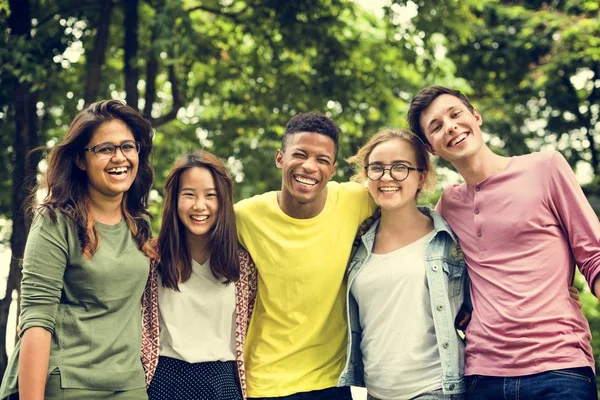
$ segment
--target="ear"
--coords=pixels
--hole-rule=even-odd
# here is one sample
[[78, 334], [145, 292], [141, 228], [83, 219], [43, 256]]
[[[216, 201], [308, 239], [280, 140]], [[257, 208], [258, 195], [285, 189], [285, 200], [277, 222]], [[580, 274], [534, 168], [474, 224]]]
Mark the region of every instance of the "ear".
[[426, 171], [419, 173], [419, 179], [418, 188], [419, 190], [423, 189], [423, 187], [427, 178], [428, 174], [428, 172]]
[[282, 151], [279, 149], [278, 149], [275, 154], [275, 158], [274, 156], [276, 167], [280, 169], [282, 168], [281, 162], [282, 164], [283, 155]]
[[473, 114], [479, 126], [481, 126], [483, 121], [482, 122], [482, 117], [480, 113], [479, 113], [477, 109], [473, 109]]
[[431, 154], [433, 155], [437, 155], [435, 150], [428, 141], [425, 145], [426, 150]]
[[77, 167], [83, 171], [86, 171], [86, 164], [84, 160], [82, 158], [80, 154], [77, 154], [74, 160], [75, 163]]
[[335, 161], [332, 166], [331, 169], [331, 173], [329, 179], [330, 180], [332, 179], [335, 174], [337, 170], [337, 161]]

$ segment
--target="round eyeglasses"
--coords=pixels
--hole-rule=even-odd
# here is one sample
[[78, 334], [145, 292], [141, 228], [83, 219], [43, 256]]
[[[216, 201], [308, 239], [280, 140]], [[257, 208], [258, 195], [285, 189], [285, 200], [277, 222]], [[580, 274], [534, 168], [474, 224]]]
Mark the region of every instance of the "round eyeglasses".
[[109, 142], [104, 142], [89, 148], [86, 148], [83, 150], [93, 152], [98, 159], [102, 160], [106, 160], [112, 158], [116, 152], [116, 149], [119, 148], [125, 157], [137, 157], [141, 147], [139, 142], [132, 140], [126, 140], [128, 141], [123, 141], [120, 145], [116, 145]]
[[397, 181], [402, 181], [406, 179], [409, 175], [410, 171], [416, 171], [423, 172], [423, 168], [418, 168], [410, 167], [406, 165], [402, 164], [370, 164], [365, 167], [367, 178], [374, 181], [380, 180], [384, 175], [385, 171], [389, 171], [391, 178]]

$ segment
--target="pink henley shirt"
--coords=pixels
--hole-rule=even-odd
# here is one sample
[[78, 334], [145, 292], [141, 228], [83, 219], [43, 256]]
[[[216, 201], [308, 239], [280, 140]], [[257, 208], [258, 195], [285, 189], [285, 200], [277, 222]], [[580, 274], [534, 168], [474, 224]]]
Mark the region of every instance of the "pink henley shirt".
[[557, 369], [589, 366], [594, 368], [589, 325], [578, 306], [569, 296], [567, 287], [571, 286], [576, 263], [591, 286], [600, 273], [600, 223], [584, 195], [569, 165], [559, 152], [542, 152], [512, 158], [504, 171], [472, 186], [464, 183], [447, 187], [436, 208], [448, 222], [458, 237], [467, 262], [474, 312], [466, 333], [467, 338], [465, 375], [510, 376], [522, 376]]

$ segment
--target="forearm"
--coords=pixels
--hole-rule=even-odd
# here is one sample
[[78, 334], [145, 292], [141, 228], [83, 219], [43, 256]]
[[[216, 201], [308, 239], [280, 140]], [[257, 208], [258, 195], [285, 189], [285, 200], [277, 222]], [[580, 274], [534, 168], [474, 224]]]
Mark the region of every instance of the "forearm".
[[48, 371], [51, 341], [51, 333], [46, 329], [39, 327], [33, 327], [26, 330], [21, 339], [21, 345], [19, 359], [19, 398], [22, 400], [43, 400]]

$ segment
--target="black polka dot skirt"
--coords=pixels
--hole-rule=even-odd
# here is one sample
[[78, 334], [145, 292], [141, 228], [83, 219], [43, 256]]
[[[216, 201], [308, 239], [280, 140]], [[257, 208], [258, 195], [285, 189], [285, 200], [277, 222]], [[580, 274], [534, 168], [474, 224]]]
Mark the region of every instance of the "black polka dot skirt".
[[168, 357], [160, 356], [156, 371], [148, 389], [149, 400], [242, 400], [237, 374], [235, 361], [222, 362], [218, 361], [212, 362], [191, 363]]

